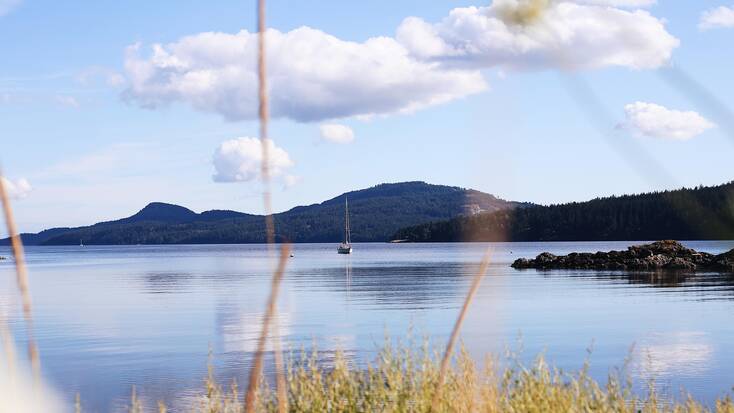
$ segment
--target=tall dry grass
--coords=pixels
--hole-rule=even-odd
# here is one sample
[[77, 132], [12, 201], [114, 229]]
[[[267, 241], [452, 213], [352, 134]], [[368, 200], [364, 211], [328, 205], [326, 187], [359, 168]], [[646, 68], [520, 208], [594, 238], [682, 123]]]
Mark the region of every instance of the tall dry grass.
[[[442, 389], [448, 369], [451, 357], [453, 355], [455, 346], [458, 339], [461, 327], [468, 311], [470, 305], [475, 295], [479, 288], [482, 279], [485, 275], [490, 261], [490, 250], [488, 249], [480, 264], [479, 268], [468, 291], [464, 302], [453, 328], [440, 365], [438, 380], [434, 397], [436, 400], [441, 399]], [[432, 406], [438, 405], [435, 401]]]
[[[263, 187], [263, 200], [265, 213], [266, 235], [266, 241], [269, 253], [273, 251], [272, 246], [275, 242], [275, 224], [272, 209], [272, 198], [270, 184], [269, 139], [269, 98], [267, 78], [266, 31], [266, 0], [257, 0], [257, 20], [258, 42], [257, 64], [258, 76], [258, 114], [260, 130], [261, 156], [261, 176]], [[273, 275], [273, 284], [266, 315], [263, 321], [261, 340], [258, 344], [258, 348], [253, 365], [250, 372], [250, 382], [245, 400], [245, 411], [251, 411], [255, 396], [252, 383], [262, 368], [262, 354], [267, 338], [269, 325], [272, 321], [277, 332], [277, 291], [285, 269], [286, 260], [289, 255], [288, 247], [284, 247], [281, 252], [280, 261]], [[278, 393], [280, 396], [279, 413], [285, 413], [287, 408], [285, 393], [285, 380], [283, 372], [283, 362], [280, 339], [276, 333], [273, 337], [274, 346]]]
[[[337, 412], [350, 413], [364, 412], [549, 413], [557, 412], [570, 413], [580, 412], [621, 413], [734, 413], [734, 404], [730, 397], [724, 397], [707, 407], [689, 398], [676, 402], [661, 400], [653, 390], [643, 395], [634, 394], [631, 381], [619, 373], [610, 374], [604, 384], [591, 378], [586, 367], [571, 375], [549, 366], [541, 356], [528, 367], [510, 358], [508, 367], [501, 368], [495, 358], [488, 357], [483, 364], [476, 363], [463, 349], [452, 355], [455, 361], [445, 372], [445, 382], [441, 383], [441, 352], [432, 350], [427, 344], [420, 347], [386, 343], [375, 361], [364, 367], [357, 366], [340, 351], [329, 364], [319, 362], [316, 351], [308, 355], [304, 353], [289, 360], [287, 371], [287, 393], [288, 411], [295, 413]], [[242, 411], [236, 384], [224, 387], [216, 383], [210, 371], [203, 394], [191, 407], [191, 411], [203, 413], [233, 413]], [[268, 381], [261, 376], [257, 386], [258, 397], [253, 412], [278, 413], [280, 402], [277, 392], [272, 390]]]
[[[16, 279], [22, 302], [24, 318], [26, 325], [28, 348], [28, 353], [36, 382], [40, 383], [40, 357], [34, 335], [32, 305], [28, 278], [28, 274], [25, 263], [25, 257], [23, 245], [16, 226], [12, 207], [5, 183], [4, 176], [0, 170], [0, 201], [2, 204], [8, 235], [11, 241], [11, 247], [15, 263]], [[8, 360], [9, 365], [15, 361]], [[10, 335], [9, 330], [5, 334]]]
[[[281, 249], [280, 257], [277, 268], [272, 279], [270, 294], [266, 306], [266, 311], [262, 323], [261, 330], [249, 375], [248, 387], [246, 392], [245, 401], [245, 412], [252, 412], [254, 408], [257, 398], [257, 385], [262, 369], [266, 343], [270, 330], [271, 325], [276, 315], [276, 303], [285, 268], [290, 252], [290, 245], [284, 244]], [[281, 377], [277, 379], [281, 386], [285, 383]], [[281, 389], [281, 394], [285, 394], [284, 389]]]

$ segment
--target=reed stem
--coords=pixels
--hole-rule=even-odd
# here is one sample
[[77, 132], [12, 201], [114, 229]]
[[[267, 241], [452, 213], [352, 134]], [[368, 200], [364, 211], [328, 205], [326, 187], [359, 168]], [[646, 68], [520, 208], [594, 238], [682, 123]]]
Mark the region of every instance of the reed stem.
[[28, 353], [36, 383], [40, 383], [40, 358], [34, 336], [32, 309], [32, 305], [29, 286], [27, 269], [25, 264], [24, 251], [21, 239], [18, 233], [12, 208], [5, 184], [5, 178], [0, 170], [0, 197], [3, 207], [7, 230], [8, 235], [11, 241], [12, 252], [14, 257], [17, 284], [20, 291], [24, 317], [27, 329]]
[[487, 270], [490, 260], [491, 250], [488, 248], [481, 262], [479, 269], [475, 275], [463, 305], [455, 323], [441, 362], [437, 384], [430, 410], [433, 411], [441, 396], [442, 389], [449, 366], [459, 334], [462, 325], [472, 301]]
[[245, 398], [245, 412], [251, 413], [255, 411], [256, 393], [258, 388], [260, 375], [262, 370], [264, 352], [270, 326], [276, 311], [276, 304], [281, 282], [290, 252], [290, 244], [284, 244], [281, 248], [280, 256], [277, 268], [273, 275], [270, 294], [266, 308], [266, 312], [263, 319], [261, 332], [258, 341], [257, 347], [252, 366], [250, 370], [248, 386]]

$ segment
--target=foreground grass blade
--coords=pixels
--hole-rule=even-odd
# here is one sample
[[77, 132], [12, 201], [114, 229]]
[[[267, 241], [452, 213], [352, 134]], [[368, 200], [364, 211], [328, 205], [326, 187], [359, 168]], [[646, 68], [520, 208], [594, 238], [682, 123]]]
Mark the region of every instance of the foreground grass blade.
[[441, 362], [438, 379], [431, 409], [435, 408], [436, 403], [440, 400], [443, 385], [449, 366], [459, 334], [462, 325], [472, 301], [487, 270], [490, 260], [490, 249], [487, 249], [477, 272], [474, 277], [466, 298], [455, 323]]
[[33, 332], [33, 325], [32, 306], [27, 271], [25, 263], [24, 252], [23, 246], [16, 226], [12, 209], [6, 187], [3, 175], [0, 170], [0, 199], [2, 203], [7, 229], [8, 236], [10, 237], [13, 256], [15, 261], [16, 277], [22, 300], [23, 311], [27, 329], [28, 353], [36, 383], [40, 382], [40, 358]]
[[256, 394], [262, 369], [263, 359], [269, 328], [276, 313], [276, 304], [280, 286], [290, 252], [290, 245], [284, 244], [281, 249], [280, 257], [276, 271], [273, 275], [270, 294], [267, 304], [266, 311], [262, 322], [262, 326], [253, 363], [250, 370], [248, 386], [245, 398], [245, 412], [253, 412], [256, 400]]

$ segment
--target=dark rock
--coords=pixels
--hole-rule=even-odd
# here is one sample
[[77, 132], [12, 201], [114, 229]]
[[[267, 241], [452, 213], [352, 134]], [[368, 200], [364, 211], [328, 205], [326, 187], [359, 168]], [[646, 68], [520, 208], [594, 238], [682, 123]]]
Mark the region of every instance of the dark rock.
[[675, 257], [667, 264], [667, 268], [677, 270], [689, 270], [694, 271], [697, 269], [697, 265], [693, 262], [680, 257]]
[[722, 271], [734, 272], [734, 248], [728, 252], [712, 257], [713, 265], [717, 270]]
[[665, 267], [672, 259], [672, 257], [662, 254], [655, 254], [655, 255], [648, 257], [642, 260], [646, 265], [648, 269], [657, 269]]
[[670, 270], [689, 272], [700, 270], [734, 272], [734, 249], [724, 254], [716, 255], [703, 252], [698, 252], [684, 246], [677, 241], [665, 240], [643, 245], [631, 246], [625, 251], [616, 251], [589, 253], [571, 253], [565, 256], [559, 256], [546, 252], [539, 255], [534, 259], [519, 258], [511, 266], [515, 268], [570, 269], [619, 270], [637, 270], [641, 271]]
[[544, 265], [548, 265], [554, 262], [558, 257], [553, 254], [545, 252], [537, 256], [535, 260], [536, 264], [543, 266]]
[[535, 264], [530, 260], [525, 258], [522, 258], [515, 260], [512, 265], [513, 268], [533, 268]]

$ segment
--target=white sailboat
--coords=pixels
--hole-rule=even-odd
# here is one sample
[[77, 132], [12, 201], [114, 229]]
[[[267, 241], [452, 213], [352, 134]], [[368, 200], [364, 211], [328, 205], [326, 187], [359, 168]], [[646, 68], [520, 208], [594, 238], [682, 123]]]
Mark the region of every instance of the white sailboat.
[[351, 254], [352, 250], [351, 241], [350, 229], [349, 216], [348, 205], [348, 201], [345, 196], [345, 234], [344, 241], [338, 246], [337, 250], [339, 254]]

